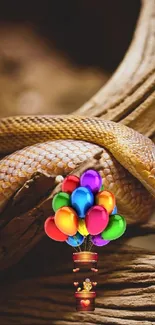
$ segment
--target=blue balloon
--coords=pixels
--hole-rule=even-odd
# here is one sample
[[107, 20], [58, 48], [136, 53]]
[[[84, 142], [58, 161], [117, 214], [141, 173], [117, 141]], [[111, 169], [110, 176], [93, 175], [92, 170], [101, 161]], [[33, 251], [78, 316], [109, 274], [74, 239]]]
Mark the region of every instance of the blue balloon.
[[68, 236], [67, 240], [66, 241], [70, 246], [75, 247], [80, 246], [84, 241], [85, 237], [83, 236], [78, 232], [73, 236]]
[[72, 192], [71, 197], [71, 205], [75, 210], [80, 218], [85, 218], [85, 215], [89, 208], [93, 206], [94, 202], [94, 196], [90, 189], [89, 189], [85, 187], [78, 187]]
[[117, 211], [117, 206], [115, 206], [111, 214], [112, 215], [117, 214], [118, 210]]

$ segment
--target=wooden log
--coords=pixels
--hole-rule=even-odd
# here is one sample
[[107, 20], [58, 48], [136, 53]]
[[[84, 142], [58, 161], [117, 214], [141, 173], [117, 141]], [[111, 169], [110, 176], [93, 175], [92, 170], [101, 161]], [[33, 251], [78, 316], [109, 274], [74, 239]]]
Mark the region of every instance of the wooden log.
[[137, 249], [117, 242], [106, 247], [98, 249], [99, 259], [98, 266], [99, 270], [97, 279], [98, 283], [97, 288], [96, 308], [94, 312], [86, 313], [76, 312], [75, 305], [73, 279], [72, 266], [72, 249], [61, 243], [57, 244], [53, 243], [50, 239], [45, 238], [17, 266], [11, 269], [11, 272], [5, 272], [2, 277], [3, 283], [3, 288], [1, 285], [0, 313], [1, 324], [53, 324], [68, 325], [87, 324], [130, 325], [155, 325], [155, 267], [154, 252]]

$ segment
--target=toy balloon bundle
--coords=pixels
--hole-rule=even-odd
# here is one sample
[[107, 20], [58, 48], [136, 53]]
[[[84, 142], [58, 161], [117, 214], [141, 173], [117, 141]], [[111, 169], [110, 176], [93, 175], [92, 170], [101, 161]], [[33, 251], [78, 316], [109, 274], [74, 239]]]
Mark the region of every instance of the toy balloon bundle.
[[[126, 222], [123, 216], [119, 215], [117, 212], [115, 197], [112, 193], [104, 189], [104, 184], [102, 184], [102, 179], [98, 171], [92, 169], [88, 169], [82, 174], [80, 178], [74, 175], [68, 175], [63, 181], [61, 187], [61, 191], [55, 195], [52, 201], [52, 207], [55, 213], [55, 215], [48, 218], [45, 222], [45, 231], [48, 236], [54, 240], [64, 242], [73, 247], [81, 251], [73, 254], [74, 266], [74, 273], [80, 272], [83, 266], [86, 267], [88, 273], [90, 269], [94, 275], [97, 271], [97, 253], [90, 252], [91, 246], [104, 246], [120, 237], [124, 234], [126, 227]], [[77, 278], [74, 282], [76, 289], [75, 295], [77, 304], [76, 305], [77, 310], [83, 310], [87, 311], [96, 309], [95, 308], [94, 300], [96, 295], [94, 289], [97, 284], [95, 280], [91, 280], [87, 277], [81, 281], [80, 276], [78, 281]]]

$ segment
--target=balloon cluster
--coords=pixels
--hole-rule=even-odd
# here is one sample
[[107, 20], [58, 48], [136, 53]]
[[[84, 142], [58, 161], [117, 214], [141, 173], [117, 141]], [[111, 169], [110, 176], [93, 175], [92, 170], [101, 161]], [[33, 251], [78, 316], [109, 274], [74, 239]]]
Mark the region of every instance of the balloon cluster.
[[106, 245], [111, 241], [117, 239], [124, 234], [126, 227], [126, 222], [124, 218], [118, 214], [114, 195], [103, 188], [101, 175], [95, 170], [89, 169], [82, 174], [80, 178], [74, 175], [69, 175], [63, 180], [61, 190], [63, 190], [55, 195], [52, 202], [52, 207], [55, 213], [54, 217], [49, 217], [45, 222], [45, 233], [51, 238], [57, 241], [65, 241], [70, 245], [74, 247], [80, 246], [88, 235], [91, 235], [91, 242], [97, 246], [102, 246]]

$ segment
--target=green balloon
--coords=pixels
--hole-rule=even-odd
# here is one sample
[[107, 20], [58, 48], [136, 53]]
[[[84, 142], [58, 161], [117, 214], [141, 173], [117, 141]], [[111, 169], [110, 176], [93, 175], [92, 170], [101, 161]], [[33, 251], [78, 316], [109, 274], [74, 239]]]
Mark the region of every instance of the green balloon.
[[68, 193], [64, 192], [60, 192], [54, 196], [52, 203], [52, 207], [55, 212], [60, 208], [65, 206], [69, 206], [71, 205], [70, 200], [70, 195]]
[[104, 190], [104, 186], [102, 185], [100, 189], [100, 192]]
[[117, 214], [113, 215], [111, 215], [109, 221], [108, 225], [105, 230], [101, 233], [101, 237], [105, 240], [113, 240], [117, 239], [123, 235], [126, 229], [126, 222], [125, 218]]

